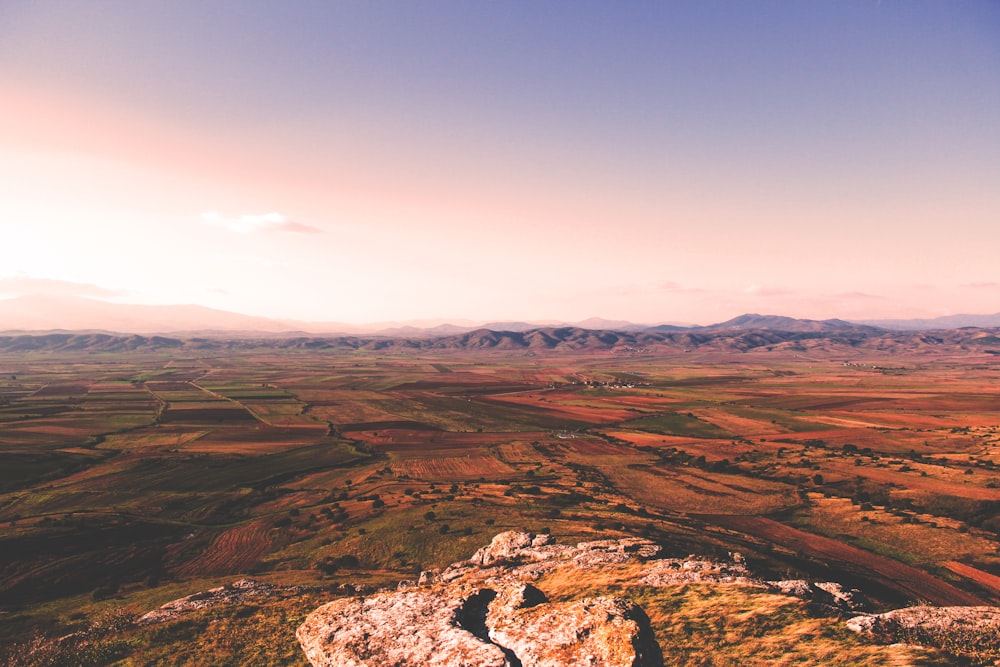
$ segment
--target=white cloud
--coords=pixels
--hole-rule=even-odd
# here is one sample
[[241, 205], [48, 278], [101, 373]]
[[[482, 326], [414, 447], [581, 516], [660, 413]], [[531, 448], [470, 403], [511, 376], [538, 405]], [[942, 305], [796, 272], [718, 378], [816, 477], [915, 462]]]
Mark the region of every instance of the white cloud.
[[300, 233], [318, 233], [322, 231], [316, 227], [287, 219], [284, 215], [274, 212], [264, 214], [244, 215], [237, 217], [226, 217], [214, 211], [208, 211], [201, 214], [202, 221], [206, 224], [221, 227], [230, 231], [240, 233], [247, 233], [261, 231], [282, 231]]

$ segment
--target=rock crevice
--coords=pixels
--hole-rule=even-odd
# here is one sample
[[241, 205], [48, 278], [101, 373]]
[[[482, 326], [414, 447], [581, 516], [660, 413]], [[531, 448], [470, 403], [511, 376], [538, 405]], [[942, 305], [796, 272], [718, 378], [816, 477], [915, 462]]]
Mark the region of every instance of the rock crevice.
[[631, 539], [599, 541], [570, 546], [554, 545], [550, 536], [510, 531], [498, 535], [469, 559], [444, 569], [422, 573], [418, 581], [391, 591], [333, 601], [312, 612], [296, 633], [309, 661], [316, 667], [434, 666], [491, 667], [561, 667], [565, 666], [658, 667], [664, 663], [646, 614], [634, 603], [618, 597], [596, 597], [554, 603], [531, 582], [562, 567], [583, 570], [609, 564], [641, 562], [659, 555], [660, 548], [648, 541]]
[[397, 590], [337, 600], [312, 612], [296, 634], [310, 662], [316, 667], [418, 667], [662, 667], [663, 657], [645, 610], [631, 600], [611, 595], [551, 600], [543, 589], [556, 580], [608, 576], [608, 572], [627, 573], [628, 583], [652, 588], [708, 582], [756, 587], [809, 598], [832, 607], [851, 608], [857, 597], [834, 584], [815, 585], [804, 582], [766, 582], [752, 577], [739, 556], [726, 563], [697, 558], [665, 559], [660, 546], [639, 538], [585, 542], [574, 545], [556, 545], [550, 536], [511, 531], [499, 534], [468, 560], [421, 573], [417, 582], [404, 582]]

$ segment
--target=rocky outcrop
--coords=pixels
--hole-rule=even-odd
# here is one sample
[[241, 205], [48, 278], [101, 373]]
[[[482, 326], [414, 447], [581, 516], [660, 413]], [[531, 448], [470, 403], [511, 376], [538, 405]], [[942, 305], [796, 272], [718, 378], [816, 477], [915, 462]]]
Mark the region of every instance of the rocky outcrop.
[[811, 582], [804, 580], [782, 580], [765, 582], [772, 591], [809, 601], [840, 611], [861, 611], [867, 608], [869, 603], [865, 595], [859, 589], [848, 589], [835, 582]]
[[140, 626], [163, 622], [175, 619], [187, 613], [225, 604], [240, 604], [251, 599], [271, 597], [280, 594], [299, 594], [308, 588], [297, 586], [281, 586], [246, 578], [228, 585], [203, 591], [166, 603], [159, 608], [143, 615], [135, 622]]
[[633, 538], [585, 542], [574, 545], [557, 545], [549, 535], [510, 531], [498, 534], [468, 560], [422, 573], [417, 581], [402, 582], [397, 590], [336, 600], [313, 611], [296, 634], [310, 662], [315, 666], [376, 667], [386, 666], [497, 667], [662, 667], [663, 657], [646, 614], [634, 601], [615, 596], [551, 599], [545, 588], [561, 580], [606, 581], [626, 590], [628, 586], [663, 587], [705, 583], [751, 587], [801, 597], [838, 610], [852, 609], [863, 603], [859, 593], [834, 584], [799, 581], [766, 582], [752, 576], [739, 554], [724, 562], [690, 556], [684, 559], [666, 558], [660, 546], [648, 540]]
[[[468, 562], [482, 566], [488, 566], [521, 562], [524, 558], [539, 554], [538, 550], [532, 550], [532, 548], [546, 546], [552, 543], [551, 535], [542, 534], [537, 535], [516, 531], [506, 531], [495, 536], [489, 545], [477, 551]], [[544, 557], [548, 553], [542, 552]]]
[[503, 647], [523, 665], [535, 665], [539, 667], [558, 667], [566, 665], [606, 665], [611, 666], [662, 665], [662, 655], [650, 628], [649, 619], [639, 607], [630, 601], [616, 597], [599, 597], [570, 602], [549, 603], [539, 590], [530, 585], [523, 585], [506, 592], [490, 603], [486, 618], [489, 639]]
[[373, 667], [377, 665], [411, 666], [423, 665], [434, 666], [503, 667], [509, 663], [502, 648], [477, 637], [460, 625], [460, 614], [466, 601], [458, 597], [446, 597], [427, 591], [380, 593], [370, 597], [341, 599], [324, 605], [309, 615], [297, 632], [297, 636], [309, 661], [316, 667]]
[[575, 600], [553, 601], [533, 583], [550, 574], [565, 570], [582, 576], [601, 568], [636, 565], [631, 575], [637, 585], [662, 586], [710, 581], [763, 586], [752, 579], [742, 563], [721, 563], [700, 559], [663, 559], [661, 547], [647, 540], [632, 538], [586, 542], [575, 545], [556, 545], [550, 536], [511, 531], [500, 534], [466, 561], [422, 573], [416, 582], [405, 582], [395, 591], [334, 601], [312, 612], [296, 634], [310, 662], [316, 666], [372, 667], [386, 665], [399, 667], [423, 665], [456, 666], [500, 665], [530, 667], [600, 666], [609, 667], [650, 667], [664, 664], [645, 612], [636, 603], [620, 597], [598, 596]]
[[902, 642], [937, 647], [946, 647], [950, 653], [997, 657], [1000, 653], [1000, 608], [983, 606], [961, 607], [944, 607], [916, 606], [890, 611], [885, 613], [860, 615], [850, 619], [845, 623], [849, 629], [887, 643]]

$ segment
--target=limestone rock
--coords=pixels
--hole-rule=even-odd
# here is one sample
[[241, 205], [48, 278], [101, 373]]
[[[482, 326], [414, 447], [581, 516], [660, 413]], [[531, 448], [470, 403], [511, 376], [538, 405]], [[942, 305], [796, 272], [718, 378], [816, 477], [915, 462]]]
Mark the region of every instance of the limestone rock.
[[690, 557], [685, 559], [667, 559], [657, 560], [645, 569], [641, 583], [649, 586], [660, 587], [691, 583], [731, 583], [745, 585], [760, 585], [759, 581], [753, 579], [745, 566], [738, 563], [724, 563]]
[[571, 546], [552, 544], [551, 536], [512, 531], [499, 534], [469, 560], [441, 569], [423, 572], [417, 581], [370, 597], [337, 600], [314, 611], [296, 633], [309, 661], [316, 667], [370, 667], [424, 665], [456, 667], [476, 667], [484, 665], [535, 667], [592, 666], [659, 667], [663, 659], [645, 613], [635, 604], [622, 598], [598, 597], [569, 602], [549, 602], [544, 592], [530, 582], [563, 567], [577, 573], [611, 564], [642, 563], [659, 555], [660, 547], [646, 540], [628, 539], [587, 542]]
[[341, 599], [324, 605], [309, 615], [296, 634], [309, 661], [316, 667], [458, 667], [504, 667], [508, 662], [501, 648], [480, 639], [459, 625], [458, 616], [464, 601], [460, 599], [443, 599], [440, 595], [417, 591], [382, 593], [370, 597]]
[[967, 607], [945, 607], [915, 606], [882, 613], [857, 616], [846, 621], [847, 627], [856, 632], [869, 635], [886, 642], [903, 642], [933, 646], [948, 646], [950, 651], [987, 655], [1000, 659], [1000, 607], [979, 606]]
[[474, 563], [485, 567], [499, 563], [512, 563], [519, 562], [524, 556], [527, 548], [543, 546], [551, 542], [551, 535], [537, 535], [515, 531], [507, 531], [494, 536], [489, 545], [477, 551], [470, 560]]
[[562, 603], [542, 603], [516, 607], [510, 603], [526, 597], [521, 593], [516, 593], [496, 610], [491, 606], [487, 619], [490, 640], [514, 654], [523, 667], [647, 667], [663, 665], [662, 655], [653, 635], [648, 618], [640, 608], [630, 601], [614, 597], [600, 597]]
[[489, 603], [486, 621], [487, 627], [493, 627], [497, 622], [514, 614], [519, 610], [536, 606], [549, 601], [543, 592], [531, 584], [520, 584], [500, 593], [494, 600]]
[[768, 586], [772, 591], [818, 603], [837, 610], [854, 612], [866, 610], [869, 604], [867, 599], [862, 592], [856, 589], [848, 589], [835, 582], [811, 582], [804, 580], [782, 580], [766, 582]]
[[166, 603], [159, 608], [145, 614], [136, 621], [138, 625], [143, 626], [172, 620], [190, 612], [201, 610], [223, 604], [241, 604], [247, 600], [283, 594], [295, 594], [307, 589], [296, 586], [280, 586], [247, 578], [243, 578], [229, 585], [206, 590]]
[[550, 535], [510, 531], [499, 534], [468, 560], [421, 573], [417, 581], [375, 595], [338, 600], [313, 611], [296, 634], [311, 663], [317, 667], [404, 667], [428, 664], [433, 667], [477, 667], [484, 665], [534, 667], [661, 667], [664, 660], [644, 610], [626, 598], [607, 596], [552, 601], [545, 588], [574, 578], [658, 587], [703, 583], [724, 583], [812, 596], [846, 604], [851, 593], [834, 584], [813, 585], [807, 582], [764, 582], [753, 577], [740, 557], [724, 563], [695, 557], [683, 559], [664, 559], [661, 546], [639, 537], [585, 542], [574, 545], [555, 545]]

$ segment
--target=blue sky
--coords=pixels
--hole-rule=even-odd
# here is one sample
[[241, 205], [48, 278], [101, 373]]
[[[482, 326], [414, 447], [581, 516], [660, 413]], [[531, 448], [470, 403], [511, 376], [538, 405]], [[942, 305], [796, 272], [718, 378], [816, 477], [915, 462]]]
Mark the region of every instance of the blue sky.
[[355, 322], [411, 318], [492, 319], [580, 319], [594, 315], [645, 321], [718, 321], [749, 310], [814, 317], [906, 317], [1000, 310], [1000, 85], [1000, 6], [986, 2], [517, 3], [513, 2], [97, 2], [83, 3], [0, 2], [0, 159], [0, 246], [18, 249], [0, 267], [0, 298], [37, 288], [145, 303], [193, 303], [275, 317]]

